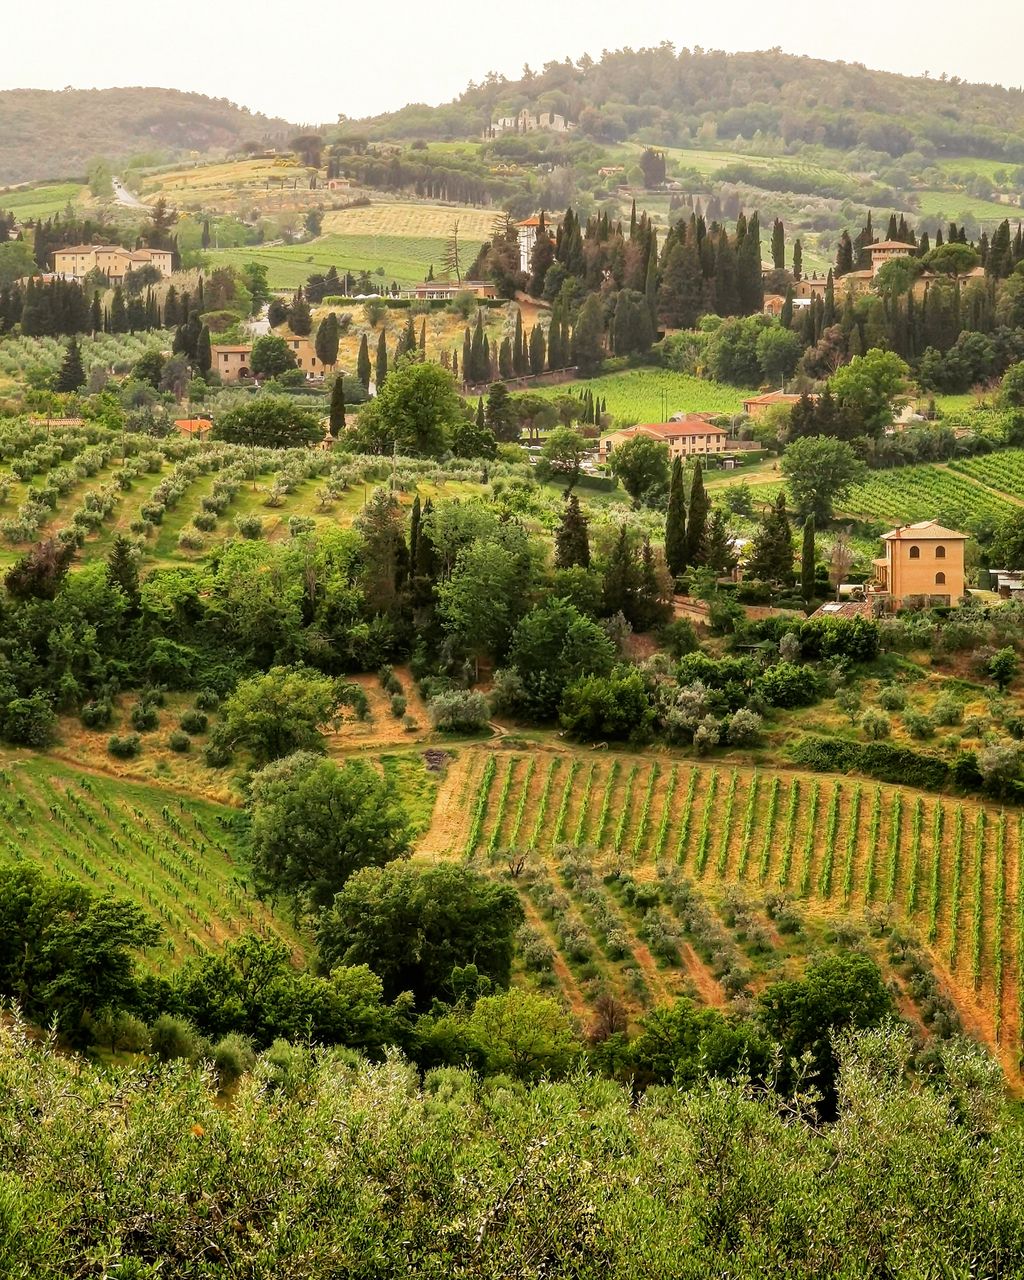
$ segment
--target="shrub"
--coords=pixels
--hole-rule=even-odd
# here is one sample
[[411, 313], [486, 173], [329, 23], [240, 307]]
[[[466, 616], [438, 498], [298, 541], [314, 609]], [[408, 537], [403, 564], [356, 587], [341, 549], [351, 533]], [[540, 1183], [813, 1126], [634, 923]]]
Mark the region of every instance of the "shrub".
[[109, 697], [88, 702], [81, 708], [80, 717], [84, 726], [91, 729], [106, 728], [111, 724], [113, 716], [113, 705]]
[[234, 1082], [253, 1067], [256, 1057], [251, 1041], [240, 1033], [231, 1032], [224, 1036], [213, 1049], [213, 1064], [222, 1087]]
[[207, 688], [200, 691], [196, 697], [195, 701], [195, 705], [198, 710], [207, 711], [212, 711], [217, 709], [220, 704], [220, 697], [215, 691]]
[[888, 737], [891, 729], [890, 718], [877, 708], [871, 708], [864, 712], [860, 719], [860, 726], [866, 737], [872, 740], [880, 740]]
[[205, 545], [205, 539], [200, 530], [193, 526], [187, 526], [180, 531], [177, 541], [178, 547], [184, 550], [201, 550]]
[[180, 719], [180, 728], [189, 734], [202, 734], [207, 732], [208, 726], [208, 718], [203, 712], [196, 710], [192, 710], [184, 712]]
[[296, 537], [306, 533], [312, 532], [315, 527], [315, 520], [311, 517], [294, 515], [289, 517], [288, 524], [289, 536]]
[[730, 745], [739, 746], [748, 746], [755, 745], [759, 740], [762, 727], [762, 718], [757, 713], [745, 708], [740, 708], [729, 719], [726, 726], [726, 739]]
[[786, 708], [812, 704], [818, 696], [818, 679], [812, 668], [781, 661], [763, 673], [757, 682], [757, 690], [768, 705]]
[[879, 689], [877, 697], [878, 706], [887, 711], [893, 711], [902, 710], [906, 705], [906, 693], [900, 686], [890, 684]]
[[148, 702], [139, 702], [132, 710], [130, 716], [132, 727], [141, 732], [152, 730], [158, 727], [159, 718], [155, 707]]
[[939, 695], [932, 709], [932, 719], [935, 724], [941, 726], [952, 726], [960, 724], [963, 718], [963, 704], [951, 694], [947, 692]]
[[113, 735], [109, 738], [107, 746], [109, 753], [119, 758], [130, 758], [138, 755], [141, 750], [141, 741], [140, 736], [136, 733], [127, 735]]
[[258, 539], [262, 537], [264, 529], [263, 517], [255, 513], [237, 517], [235, 524], [236, 530], [245, 539]]
[[188, 734], [179, 729], [175, 729], [170, 734], [168, 738], [168, 745], [171, 750], [180, 753], [187, 753], [191, 748], [191, 739]]
[[407, 700], [402, 694], [393, 694], [390, 700], [390, 708], [392, 716], [397, 719], [402, 719], [406, 712]]
[[169, 1061], [174, 1059], [191, 1058], [196, 1055], [198, 1039], [194, 1028], [186, 1020], [162, 1013], [150, 1027], [150, 1052], [161, 1061]]
[[694, 731], [693, 740], [694, 745], [699, 754], [703, 754], [717, 746], [721, 737], [721, 727], [718, 721], [711, 715], [707, 715], [699, 722]]
[[217, 517], [215, 513], [207, 511], [200, 511], [195, 514], [192, 519], [192, 523], [194, 527], [202, 531], [207, 532], [213, 531], [216, 527], [217, 523]]
[[646, 737], [654, 721], [655, 713], [647, 680], [639, 670], [619, 667], [609, 676], [588, 676], [574, 682], [566, 688], [560, 705], [560, 717], [563, 727], [574, 736], [584, 738], [626, 738], [637, 740]]
[[904, 724], [911, 736], [917, 739], [927, 739], [933, 735], [935, 726], [931, 717], [926, 714], [918, 712], [909, 708], [904, 714], [903, 719]]
[[661, 629], [658, 638], [663, 647], [678, 660], [688, 654], [699, 650], [700, 646], [693, 624], [687, 618], [678, 618], [671, 622]]
[[476, 732], [486, 727], [489, 719], [488, 701], [482, 693], [465, 690], [452, 690], [438, 695], [429, 700], [427, 710], [433, 727], [443, 732]]

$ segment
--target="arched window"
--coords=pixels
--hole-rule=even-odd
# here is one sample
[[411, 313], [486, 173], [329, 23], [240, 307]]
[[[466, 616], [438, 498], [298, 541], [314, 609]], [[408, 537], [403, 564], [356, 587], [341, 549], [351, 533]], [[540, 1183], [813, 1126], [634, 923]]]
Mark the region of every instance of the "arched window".
[[935, 559], [944, 559], [946, 556], [946, 549], [942, 544], [935, 547]]
[[909, 558], [914, 559], [920, 559], [920, 549], [917, 545], [909, 547]]
[[935, 581], [936, 585], [944, 585], [946, 581], [944, 572], [940, 572], [935, 575]]

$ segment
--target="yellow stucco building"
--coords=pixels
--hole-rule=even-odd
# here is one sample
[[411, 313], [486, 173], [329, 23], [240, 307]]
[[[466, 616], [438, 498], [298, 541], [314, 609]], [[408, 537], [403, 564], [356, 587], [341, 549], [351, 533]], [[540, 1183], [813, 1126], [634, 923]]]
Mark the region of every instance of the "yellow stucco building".
[[883, 535], [885, 554], [874, 562], [879, 589], [889, 595], [897, 606], [909, 598], [922, 598], [947, 604], [954, 604], [965, 594], [965, 546], [968, 535], [945, 528], [933, 521], [923, 521], [914, 524], [901, 526]]
[[114, 286], [121, 284], [129, 271], [138, 270], [145, 266], [154, 266], [162, 276], [169, 276], [172, 272], [173, 255], [170, 250], [154, 249], [127, 250], [121, 246], [84, 244], [55, 249], [53, 255], [55, 274], [65, 279], [80, 280], [94, 270], [102, 272]]

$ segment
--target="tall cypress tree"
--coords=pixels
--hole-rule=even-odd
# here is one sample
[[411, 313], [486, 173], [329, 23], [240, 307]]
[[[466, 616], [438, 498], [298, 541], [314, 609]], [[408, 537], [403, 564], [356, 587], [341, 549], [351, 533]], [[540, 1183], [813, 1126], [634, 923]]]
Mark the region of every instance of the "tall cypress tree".
[[487, 381], [489, 376], [489, 355], [486, 349], [487, 340], [484, 331], [481, 311], [478, 311], [476, 325], [473, 332], [470, 353], [470, 362], [468, 374], [468, 381], [480, 383]]
[[796, 239], [793, 246], [792, 267], [792, 273], [795, 280], [800, 281], [802, 274], [802, 244], [800, 239]]
[[85, 374], [77, 338], [72, 336], [68, 345], [64, 359], [55, 384], [56, 392], [70, 392], [77, 391], [85, 385]]
[[335, 378], [330, 400], [329, 419], [329, 425], [330, 435], [336, 439], [345, 428], [346, 414], [346, 408], [344, 396], [343, 377], [340, 371]]
[[385, 331], [381, 329], [378, 339], [376, 358], [375, 383], [376, 391], [378, 395], [386, 380], [388, 369], [388, 351]]
[[695, 461], [693, 478], [690, 489], [688, 514], [686, 524], [686, 560], [688, 565], [699, 565], [704, 562], [706, 533], [706, 526], [709, 504], [703, 481], [701, 461], [698, 457]]
[[531, 374], [536, 375], [544, 371], [546, 352], [546, 344], [544, 332], [540, 325], [534, 325], [531, 330], [529, 342], [529, 370]]
[[210, 332], [208, 326], [203, 324], [200, 331], [196, 347], [195, 365], [200, 374], [205, 377], [210, 371], [212, 366], [212, 348]]
[[119, 588], [127, 599], [130, 616], [138, 613], [141, 601], [140, 584], [136, 552], [131, 542], [122, 535], [117, 535], [114, 539], [107, 561], [106, 579], [109, 584]]
[[773, 224], [771, 247], [774, 268], [781, 270], [785, 268], [785, 238], [784, 223], [776, 217]]
[[576, 495], [571, 493], [565, 503], [561, 519], [555, 533], [555, 564], [557, 568], [569, 568], [575, 566], [590, 567], [590, 554], [588, 530], [588, 522], [581, 509]]
[[365, 391], [368, 391], [372, 373], [371, 362], [368, 349], [368, 339], [366, 333], [362, 333], [357, 358], [357, 376]]
[[420, 535], [421, 515], [421, 505], [418, 492], [414, 498], [410, 515], [409, 552], [409, 560], [412, 572], [415, 573], [418, 556], [418, 544]]
[[814, 598], [815, 590], [815, 523], [813, 515], [808, 515], [804, 522], [801, 557], [801, 593], [804, 600], [809, 602]]
[[665, 559], [670, 574], [674, 579], [683, 573], [687, 566], [686, 506], [682, 457], [677, 455], [673, 460], [671, 472], [665, 532]]
[[792, 584], [794, 553], [792, 534], [788, 518], [784, 491], [780, 491], [777, 500], [767, 511], [762, 518], [752, 540], [751, 550], [747, 560], [747, 576], [768, 582], [778, 582], [784, 585]]

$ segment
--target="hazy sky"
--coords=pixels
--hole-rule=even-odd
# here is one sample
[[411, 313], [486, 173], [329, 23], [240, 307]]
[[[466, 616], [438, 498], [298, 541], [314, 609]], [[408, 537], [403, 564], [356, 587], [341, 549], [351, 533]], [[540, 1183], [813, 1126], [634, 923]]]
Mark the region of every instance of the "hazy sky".
[[[969, 10], [958, 0], [930, 0], [918, 5], [868, 6], [824, 0], [809, 4], [740, 0], [694, 6], [667, 0], [649, 0], [635, 7], [620, 0], [514, 5], [466, 0], [390, 0], [294, 5], [275, 0], [246, 0], [233, 4], [194, 0], [158, 5], [152, 0], [106, 0], [91, 11], [78, 0], [51, 0], [42, 27], [33, 5], [0, 0], [0, 32], [9, 55], [0, 61], [0, 88], [44, 88], [158, 85], [206, 93], [301, 123], [331, 123], [340, 112], [356, 118], [416, 101], [439, 104], [493, 70], [515, 78], [523, 67], [623, 46], [642, 47], [669, 41], [678, 46], [741, 50], [773, 48], [914, 74], [947, 72], [965, 79], [1015, 85], [1023, 83], [1024, 5], [1018, 0], [993, 0]], [[74, 32], [74, 39], [55, 38], [62, 29]]]

